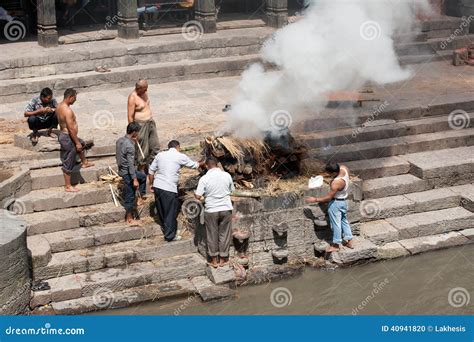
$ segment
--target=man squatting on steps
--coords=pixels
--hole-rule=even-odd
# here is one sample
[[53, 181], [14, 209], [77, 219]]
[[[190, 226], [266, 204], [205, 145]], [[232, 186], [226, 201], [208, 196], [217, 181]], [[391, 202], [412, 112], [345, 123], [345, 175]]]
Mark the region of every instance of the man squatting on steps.
[[178, 184], [181, 167], [186, 167], [196, 169], [204, 166], [204, 162], [197, 162], [192, 160], [186, 155], [180, 152], [180, 143], [175, 140], [171, 140], [168, 144], [168, 150], [157, 154], [149, 168], [149, 175], [150, 191], [154, 193], [157, 212], [163, 231], [165, 240], [169, 242], [181, 239], [177, 234], [177, 217], [179, 208], [178, 189]]
[[335, 252], [339, 250], [341, 242], [342, 244], [349, 248], [353, 248], [352, 235], [351, 228], [347, 216], [347, 202], [349, 183], [349, 170], [346, 166], [335, 163], [327, 163], [325, 170], [335, 176], [330, 185], [330, 191], [324, 197], [308, 197], [305, 202], [312, 203], [319, 203], [329, 202], [328, 207], [328, 212], [330, 224], [333, 234], [333, 239], [332, 244], [326, 250], [326, 252]]
[[92, 166], [95, 164], [88, 162], [85, 156], [85, 150], [89, 149], [93, 146], [93, 142], [86, 142], [78, 137], [78, 125], [74, 111], [69, 107], [76, 102], [77, 96], [77, 91], [69, 87], [64, 93], [64, 99], [58, 106], [56, 110], [61, 132], [60, 131], [59, 140], [61, 151], [62, 166], [65, 182], [65, 192], [77, 192], [79, 190], [71, 185], [71, 174], [76, 164], [77, 153], [79, 155], [84, 169]]
[[[231, 229], [233, 208], [230, 195], [235, 189], [231, 175], [218, 167], [218, 161], [213, 157], [209, 157], [206, 161], [207, 173], [199, 180], [195, 196], [199, 201], [205, 200], [205, 208], [204, 217], [206, 229], [208, 255], [211, 259], [211, 267], [223, 266], [228, 262], [229, 256], [229, 252], [232, 236]], [[219, 256], [219, 264], [216, 262]]]
[[43, 129], [47, 129], [46, 135], [52, 137], [57, 138], [52, 132], [52, 130], [57, 128], [58, 124], [58, 120], [55, 112], [57, 105], [57, 101], [54, 99], [52, 90], [49, 88], [43, 88], [38, 96], [33, 97], [26, 107], [25, 110], [24, 115], [27, 119], [28, 125], [32, 131], [30, 138], [33, 145], [38, 144], [39, 134], [39, 130]]
[[137, 122], [140, 126], [140, 131], [138, 135], [138, 143], [142, 150], [143, 154], [139, 150], [137, 154], [138, 167], [140, 170], [144, 170], [146, 166], [150, 164], [159, 151], [159, 143], [156, 125], [152, 115], [148, 93], [148, 84], [146, 80], [140, 80], [136, 83], [135, 90], [128, 96], [128, 123]]
[[118, 174], [122, 177], [124, 185], [123, 187], [124, 205], [126, 212], [125, 220], [128, 225], [136, 225], [140, 222], [133, 219], [133, 212], [135, 208], [136, 192], [138, 189], [140, 196], [137, 201], [137, 205], [142, 205], [146, 194], [146, 175], [144, 172], [137, 170], [135, 163], [135, 145], [140, 129], [140, 125], [135, 122], [127, 124], [126, 135], [118, 139], [116, 143], [116, 160], [118, 168]]

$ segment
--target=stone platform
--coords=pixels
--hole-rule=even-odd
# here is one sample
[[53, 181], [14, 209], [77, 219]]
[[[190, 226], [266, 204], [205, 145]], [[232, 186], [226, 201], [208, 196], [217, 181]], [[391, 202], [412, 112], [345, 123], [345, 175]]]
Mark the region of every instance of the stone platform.
[[[126, 124], [126, 97], [132, 88], [102, 90], [108, 81], [106, 76], [100, 92], [81, 92], [75, 108], [82, 138], [94, 137], [98, 145], [90, 152], [97, 165], [93, 168], [74, 172], [82, 192], [66, 195], [62, 190], [62, 176], [58, 166], [58, 143], [43, 137], [35, 148], [31, 146], [23, 132], [13, 138], [14, 145], [0, 145], [0, 165], [20, 169], [15, 178], [1, 183], [2, 203], [24, 219], [34, 281], [48, 281], [51, 289], [31, 292], [30, 310], [37, 314], [72, 314], [126, 306], [146, 301], [185, 296], [196, 296], [206, 301], [230, 298], [236, 295], [235, 284], [279, 278], [300, 273], [303, 265], [332, 268], [405, 256], [474, 242], [472, 229], [474, 192], [472, 186], [474, 129], [472, 125], [474, 106], [472, 91], [473, 67], [452, 67], [446, 59], [438, 62], [412, 66], [414, 78], [406, 83], [372, 87], [381, 100], [375, 106], [364, 104], [362, 108], [328, 108], [320, 112], [296, 113], [292, 132], [309, 146], [311, 157], [345, 162], [357, 177], [353, 179], [348, 214], [356, 238], [354, 249], [343, 248], [337, 253], [326, 255], [324, 249], [331, 237], [330, 228], [315, 225], [325, 218], [325, 206], [306, 206], [303, 201], [304, 195], [321, 194], [328, 188], [311, 191], [298, 191], [233, 199], [239, 215], [233, 227], [249, 232], [249, 241], [232, 241], [232, 268], [217, 272], [206, 267], [202, 226], [195, 222], [194, 229], [180, 241], [165, 244], [158, 224], [151, 220], [154, 208], [149, 201], [141, 213], [147, 224], [141, 227], [128, 227], [123, 224], [124, 209], [113, 204], [109, 188], [98, 180], [114, 163], [114, 144], [117, 137], [123, 135]], [[188, 145], [198, 144], [205, 132], [216, 130], [226, 118], [221, 109], [228, 102], [239, 79], [235, 77], [220, 78], [152, 85], [149, 90], [160, 136], [164, 142], [177, 137]], [[170, 40], [157, 43], [162, 50], [138, 58], [155, 58], [157, 53], [168, 59], [180, 51], [194, 50], [197, 63], [203, 62], [206, 53], [211, 53], [212, 41], [202, 41], [204, 49], [197, 51], [187, 41], [181, 46]], [[261, 41], [247, 32], [243, 38], [230, 31], [228, 38], [218, 37], [219, 47], [239, 46], [225, 59], [240, 58], [241, 49], [255, 49]], [[6, 120], [15, 119], [23, 109], [28, 92], [18, 102], [3, 104], [0, 115]], [[59, 58], [52, 70], [40, 70], [46, 79], [60, 71]], [[22, 63], [29, 63], [24, 70], [37, 71], [30, 61], [17, 55], [19, 73]], [[462, 111], [463, 125], [453, 125], [453, 111]], [[432, 46], [426, 41], [440, 37], [419, 37], [420, 46]], [[452, 27], [441, 21], [438, 29], [447, 33]], [[401, 53], [413, 53], [412, 46], [399, 46]], [[76, 53], [59, 50], [69, 58]], [[386, 102], [384, 109], [378, 112], [376, 106]], [[32, 81], [27, 77], [20, 79], [18, 84]], [[131, 74], [144, 63], [129, 69]], [[244, 261], [248, 261], [249, 269], [243, 270]], [[436, 35], [431, 28], [425, 32]]]
[[[393, 113], [391, 126], [381, 125], [359, 138], [376, 146], [391, 140], [395, 131], [427, 142], [414, 144], [416, 149], [390, 149], [390, 156], [347, 162], [348, 166], [363, 179], [353, 178], [349, 203], [349, 218], [356, 236], [354, 249], [342, 248], [340, 252], [326, 255], [323, 247], [331, 240], [330, 228], [316, 226], [316, 222], [326, 219], [324, 206], [305, 206], [304, 195], [321, 195], [328, 187], [317, 190], [281, 193], [273, 196], [257, 194], [251, 198], [234, 198], [235, 210], [238, 215], [233, 227], [249, 232], [249, 240], [235, 241], [231, 251], [233, 267], [219, 272], [206, 267], [203, 227], [194, 219], [193, 236], [187, 235], [183, 240], [166, 244], [157, 223], [147, 220], [143, 227], [126, 227], [121, 223], [124, 213], [123, 208], [114, 206], [108, 188], [97, 181], [113, 162], [113, 157], [100, 157], [93, 169], [77, 171], [88, 184], [80, 185], [81, 192], [67, 194], [57, 185], [61, 178], [57, 159], [37, 161], [20, 160], [21, 165], [30, 167], [24, 175], [23, 183], [29, 189], [15, 197], [13, 207], [27, 223], [28, 247], [30, 251], [34, 281], [47, 281], [52, 289], [32, 292], [30, 307], [37, 314], [70, 314], [125, 306], [146, 301], [179, 296], [197, 296], [205, 301], [232, 298], [236, 294], [233, 288], [246, 279], [256, 281], [261, 273], [270, 278], [293, 274], [305, 264], [320, 267], [344, 266], [411, 255], [474, 242], [472, 228], [474, 224], [472, 171], [474, 150], [472, 128], [453, 129], [447, 123], [452, 105], [469, 109], [470, 101], [431, 107], [430, 115], [405, 120], [404, 111]], [[322, 146], [323, 137], [304, 134], [307, 145]], [[153, 208], [150, 202], [141, 213], [143, 219], [152, 215]], [[248, 270], [243, 272], [239, 265], [243, 255], [248, 261]], [[332, 137], [344, 134], [345, 127], [332, 132]], [[334, 151], [347, 144], [336, 145], [341, 141], [334, 138]], [[384, 139], [384, 132], [392, 132]]]

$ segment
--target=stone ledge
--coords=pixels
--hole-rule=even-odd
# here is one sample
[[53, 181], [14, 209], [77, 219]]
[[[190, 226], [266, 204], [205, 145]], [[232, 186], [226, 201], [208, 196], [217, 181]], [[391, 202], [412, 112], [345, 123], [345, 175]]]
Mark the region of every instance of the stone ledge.
[[352, 249], [346, 247], [342, 247], [340, 251], [331, 253], [329, 260], [337, 264], [341, 264], [348, 265], [361, 261], [370, 259], [375, 258], [377, 251], [377, 246], [370, 241], [360, 237], [354, 237], [353, 242], [355, 247]]
[[428, 251], [451, 247], [463, 245], [472, 242], [467, 237], [463, 235], [458, 232], [448, 232], [450, 233], [408, 239], [399, 241], [401, 245], [405, 248], [412, 254], [416, 254]]
[[376, 255], [377, 259], [389, 259], [396, 258], [409, 255], [411, 253], [397, 241], [395, 242], [388, 243], [382, 246], [378, 247]]
[[375, 244], [379, 245], [392, 242], [398, 240], [399, 236], [398, 230], [394, 227], [388, 222], [384, 220], [379, 220], [377, 221], [367, 222], [361, 224], [360, 232], [361, 236], [369, 240]]

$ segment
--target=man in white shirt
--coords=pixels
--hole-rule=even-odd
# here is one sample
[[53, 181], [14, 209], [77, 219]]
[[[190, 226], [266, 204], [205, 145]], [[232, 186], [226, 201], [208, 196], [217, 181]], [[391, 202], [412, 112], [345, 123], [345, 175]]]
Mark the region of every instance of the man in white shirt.
[[[235, 189], [231, 175], [218, 167], [218, 162], [214, 157], [210, 157], [206, 160], [207, 174], [200, 178], [197, 189], [195, 192], [195, 197], [200, 200], [205, 200], [205, 211], [204, 216], [206, 229], [208, 254], [211, 259], [211, 267], [223, 266], [228, 262], [230, 245], [232, 237], [231, 231], [232, 215], [233, 208], [230, 196]], [[219, 257], [219, 265], [217, 261], [218, 256]]]
[[155, 193], [155, 202], [158, 216], [160, 220], [165, 240], [169, 242], [182, 238], [176, 235], [177, 231], [177, 216], [179, 208], [178, 191], [178, 184], [181, 167], [186, 167], [196, 169], [204, 165], [192, 160], [185, 154], [180, 152], [180, 143], [175, 140], [171, 140], [168, 144], [168, 150], [157, 154], [149, 168], [149, 177], [150, 191]]

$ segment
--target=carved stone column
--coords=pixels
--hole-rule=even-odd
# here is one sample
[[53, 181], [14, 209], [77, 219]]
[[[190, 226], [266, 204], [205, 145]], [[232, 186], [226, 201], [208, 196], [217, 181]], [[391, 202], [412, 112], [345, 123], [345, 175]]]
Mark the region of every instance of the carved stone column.
[[45, 47], [53, 47], [58, 45], [58, 34], [56, 24], [56, 19], [55, 0], [37, 0], [37, 23], [38, 45]]
[[216, 13], [215, 0], [197, 0], [195, 3], [195, 19], [200, 22], [202, 26], [204, 31], [203, 33], [212, 33], [216, 32]]
[[288, 0], [266, 0], [266, 13], [265, 20], [267, 25], [275, 28], [279, 28], [287, 24], [288, 18]]
[[118, 16], [119, 20], [118, 23], [118, 37], [125, 39], [139, 39], [139, 30], [137, 10], [137, 0], [117, 0], [117, 4]]

